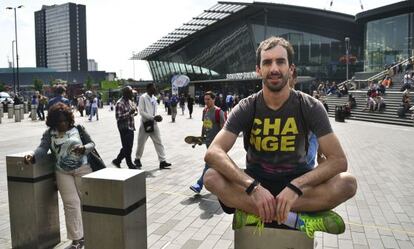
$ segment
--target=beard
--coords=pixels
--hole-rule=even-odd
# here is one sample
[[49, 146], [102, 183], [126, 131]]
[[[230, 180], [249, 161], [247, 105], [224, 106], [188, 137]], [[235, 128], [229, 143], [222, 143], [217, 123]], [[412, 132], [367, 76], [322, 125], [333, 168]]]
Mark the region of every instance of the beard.
[[268, 88], [271, 92], [278, 92], [282, 90], [288, 83], [289, 81], [289, 76], [287, 72], [286, 74], [282, 74], [281, 77], [280, 82], [277, 84], [276, 85], [271, 83], [271, 78], [269, 77], [273, 76], [271, 74], [264, 79], [263, 80], [262, 82], [264, 86]]

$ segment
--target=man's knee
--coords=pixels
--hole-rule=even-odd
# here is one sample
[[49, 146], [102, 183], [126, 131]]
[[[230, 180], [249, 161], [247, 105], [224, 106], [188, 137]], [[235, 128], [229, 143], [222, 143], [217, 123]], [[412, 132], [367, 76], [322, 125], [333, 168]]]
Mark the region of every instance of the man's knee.
[[207, 190], [208, 190], [211, 192], [212, 192], [212, 188], [216, 185], [217, 181], [221, 176], [220, 173], [215, 170], [211, 168], [209, 168], [205, 173], [203, 177], [204, 184]]
[[352, 198], [356, 193], [357, 189], [357, 181], [355, 177], [349, 173], [347, 172], [343, 173], [342, 172], [340, 176], [342, 181], [342, 186], [341, 190], [344, 195], [345, 198], [348, 199]]

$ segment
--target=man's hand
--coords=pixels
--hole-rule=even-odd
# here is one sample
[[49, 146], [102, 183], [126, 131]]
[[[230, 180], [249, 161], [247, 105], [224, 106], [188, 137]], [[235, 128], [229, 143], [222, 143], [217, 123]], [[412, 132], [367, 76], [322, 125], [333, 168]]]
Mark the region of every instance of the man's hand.
[[298, 194], [294, 192], [294, 191], [287, 187], [286, 187], [275, 197], [276, 203], [276, 220], [277, 220], [279, 224], [286, 222], [289, 213], [293, 204], [298, 198]]
[[162, 120], [162, 116], [158, 115], [156, 115], [155, 117], [154, 115], [154, 120], [157, 122], [161, 122]]
[[27, 164], [31, 164], [35, 163], [35, 159], [33, 155], [25, 155], [24, 158], [24, 163]]
[[271, 223], [275, 218], [276, 208], [275, 210], [276, 205], [276, 201], [273, 195], [265, 188], [260, 185], [258, 185], [257, 189], [255, 189], [251, 196], [254, 200], [255, 205], [256, 203], [256, 208], [258, 209], [260, 218], [266, 223]]

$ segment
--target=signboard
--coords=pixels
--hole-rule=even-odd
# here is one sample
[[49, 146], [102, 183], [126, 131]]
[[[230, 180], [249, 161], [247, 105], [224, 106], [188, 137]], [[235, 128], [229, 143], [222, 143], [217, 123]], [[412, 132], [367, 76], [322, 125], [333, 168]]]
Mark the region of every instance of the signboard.
[[178, 89], [179, 87], [183, 87], [187, 86], [190, 81], [189, 77], [185, 75], [174, 75], [171, 80], [172, 86], [172, 94], [174, 94], [178, 95]]
[[238, 73], [228, 74], [226, 75], [226, 79], [236, 80], [247, 79], [259, 79], [256, 72], [240, 72], [242, 73]]

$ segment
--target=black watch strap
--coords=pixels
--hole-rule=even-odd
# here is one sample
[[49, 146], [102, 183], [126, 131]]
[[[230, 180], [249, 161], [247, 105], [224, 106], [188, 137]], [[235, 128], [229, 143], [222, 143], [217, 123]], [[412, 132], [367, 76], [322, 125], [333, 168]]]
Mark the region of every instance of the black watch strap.
[[257, 187], [259, 183], [255, 178], [254, 181], [246, 188], [245, 192], [249, 195], [251, 195], [251, 194], [255, 188], [256, 187]]
[[303, 192], [296, 186], [289, 182], [288, 182], [286, 186], [296, 193], [299, 197], [303, 195]]

